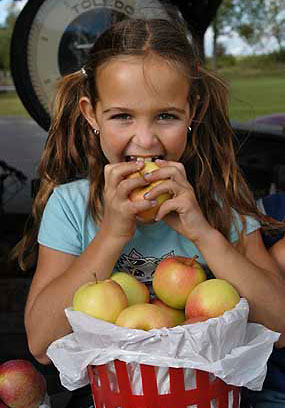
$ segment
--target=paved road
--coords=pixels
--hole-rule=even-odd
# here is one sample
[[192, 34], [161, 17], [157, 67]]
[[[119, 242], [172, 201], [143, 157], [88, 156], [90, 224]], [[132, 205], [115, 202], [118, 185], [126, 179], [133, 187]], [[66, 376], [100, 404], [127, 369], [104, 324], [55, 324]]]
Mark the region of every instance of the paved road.
[[[31, 209], [31, 180], [36, 177], [36, 172], [37, 166], [47, 135], [47, 133], [32, 119], [21, 117], [7, 117], [0, 116], [0, 161], [4, 161], [9, 166], [15, 168], [25, 174], [27, 178], [24, 188], [18, 191], [21, 185], [10, 177], [5, 180], [4, 207], [5, 212], [14, 213], [29, 213]], [[1, 174], [1, 166], [0, 168], [0, 176]]]

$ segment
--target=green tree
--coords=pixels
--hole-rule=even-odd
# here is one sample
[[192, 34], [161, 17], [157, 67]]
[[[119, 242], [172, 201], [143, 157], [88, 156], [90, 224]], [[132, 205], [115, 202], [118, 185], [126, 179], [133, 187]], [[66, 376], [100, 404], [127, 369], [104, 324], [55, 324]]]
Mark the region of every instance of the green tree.
[[284, 0], [272, 0], [267, 4], [268, 27], [269, 35], [275, 38], [278, 45], [280, 51], [285, 48], [285, 5]]
[[275, 38], [280, 50], [285, 47], [285, 4], [284, 0], [224, 0], [219, 8], [216, 16], [212, 23], [213, 33], [213, 56], [214, 62], [216, 57], [216, 49], [219, 37], [222, 35], [230, 35], [235, 32], [247, 43], [254, 48], [262, 47], [264, 41], [267, 41], [271, 38]]

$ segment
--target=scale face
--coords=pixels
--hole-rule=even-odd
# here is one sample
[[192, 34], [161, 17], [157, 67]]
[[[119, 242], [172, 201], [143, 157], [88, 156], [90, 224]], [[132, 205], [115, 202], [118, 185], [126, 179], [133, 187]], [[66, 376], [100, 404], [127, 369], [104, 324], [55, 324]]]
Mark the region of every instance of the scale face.
[[167, 17], [166, 12], [161, 2], [157, 0], [29, 0], [17, 19], [13, 34], [11, 46], [11, 70], [17, 92], [26, 109], [41, 127], [48, 131], [50, 120], [50, 104], [54, 94], [54, 90], [57, 80], [65, 74], [73, 72], [81, 68], [85, 61], [90, 48], [98, 36], [111, 25], [126, 18], [149, 17]]

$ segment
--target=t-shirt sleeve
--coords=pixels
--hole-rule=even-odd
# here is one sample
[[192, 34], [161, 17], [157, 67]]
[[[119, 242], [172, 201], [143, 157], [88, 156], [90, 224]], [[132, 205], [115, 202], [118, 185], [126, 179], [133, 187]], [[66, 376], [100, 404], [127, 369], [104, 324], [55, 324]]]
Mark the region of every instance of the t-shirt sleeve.
[[[232, 224], [230, 234], [230, 240], [231, 242], [235, 242], [239, 240], [238, 230], [239, 231], [241, 231], [243, 226], [242, 223], [240, 215], [235, 211], [234, 210], [235, 223]], [[261, 228], [261, 225], [259, 221], [254, 218], [250, 216], [246, 216], [246, 226], [245, 233], [248, 234], [257, 230]]]
[[74, 255], [78, 255], [82, 252], [81, 235], [79, 224], [79, 220], [75, 217], [75, 213], [61, 194], [55, 189], [51, 196], [50, 196], [45, 208], [41, 222], [38, 237], [38, 243], [51, 248]]

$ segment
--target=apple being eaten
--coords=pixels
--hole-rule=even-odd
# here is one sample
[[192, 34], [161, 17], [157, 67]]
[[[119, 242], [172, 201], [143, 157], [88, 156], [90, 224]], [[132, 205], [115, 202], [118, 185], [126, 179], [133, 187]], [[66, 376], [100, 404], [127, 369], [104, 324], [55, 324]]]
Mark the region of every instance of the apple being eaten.
[[175, 309], [167, 305], [157, 298], [151, 300], [151, 304], [154, 304], [162, 308], [168, 315], [171, 321], [171, 327], [176, 327], [174, 326], [181, 325], [185, 320], [185, 315], [184, 310], [180, 309]]
[[240, 300], [240, 296], [238, 292], [228, 281], [221, 279], [210, 279], [197, 285], [189, 295], [185, 307], [186, 319], [193, 318], [199, 316], [205, 316], [209, 318], [217, 317], [223, 315], [224, 312], [234, 308]]
[[0, 365], [0, 398], [9, 408], [38, 408], [44, 398], [46, 391], [46, 382], [44, 377], [34, 366], [31, 362], [26, 360], [17, 359], [15, 360], [10, 360], [5, 362]]
[[128, 306], [128, 300], [126, 294], [118, 283], [111, 279], [107, 279], [107, 280], [95, 282], [89, 282], [80, 286], [74, 294], [73, 299], [73, 311], [80, 311], [99, 319], [114, 323], [121, 312], [124, 309]]
[[146, 285], [138, 280], [134, 276], [129, 274], [125, 272], [116, 272], [112, 274], [111, 279], [118, 283], [126, 294], [128, 301], [128, 306], [141, 303], [148, 303], [150, 298], [148, 289]]
[[153, 288], [157, 297], [170, 307], [177, 309], [184, 309], [188, 295], [194, 288], [198, 284], [206, 280], [206, 274], [200, 263], [196, 261], [197, 256], [190, 258], [178, 256], [166, 258], [159, 263], [154, 273], [153, 280]]
[[[169, 193], [164, 193], [156, 197], [157, 204], [150, 209], [143, 211], [139, 213], [139, 217], [142, 222], [149, 222], [154, 220], [157, 213], [162, 203], [172, 197]], [[144, 199], [144, 195], [148, 192], [154, 187], [162, 182], [162, 180], [158, 180], [144, 187], [140, 187], [135, 189], [130, 193], [129, 198], [134, 202]], [[145, 161], [144, 166], [141, 170], [134, 173], [129, 176], [129, 178], [138, 177], [143, 177], [144, 174], [152, 172], [159, 169], [159, 166], [155, 163], [151, 161]]]
[[157, 329], [165, 327], [171, 327], [172, 322], [168, 314], [164, 312], [162, 308], [156, 305], [148, 303], [138, 304], [130, 306], [123, 310], [117, 318], [116, 323], [119, 326], [128, 328], [133, 329], [139, 329], [147, 331], [153, 329]]

